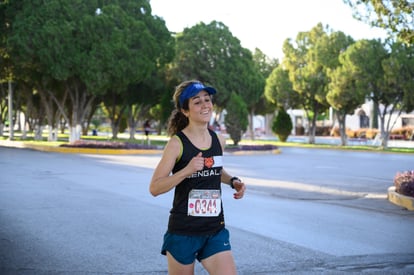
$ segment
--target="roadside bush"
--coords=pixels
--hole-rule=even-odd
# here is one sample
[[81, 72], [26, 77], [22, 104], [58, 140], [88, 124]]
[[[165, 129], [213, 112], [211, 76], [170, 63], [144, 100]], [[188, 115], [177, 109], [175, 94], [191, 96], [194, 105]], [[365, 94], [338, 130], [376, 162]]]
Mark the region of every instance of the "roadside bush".
[[329, 136], [332, 131], [332, 127], [330, 126], [317, 126], [316, 129], [316, 136]]
[[414, 127], [404, 126], [406, 127], [402, 127], [398, 128], [392, 130], [391, 134], [394, 135], [399, 135], [403, 136], [405, 140], [411, 140], [413, 137], [414, 131]]
[[291, 133], [293, 126], [291, 119], [289, 115], [284, 109], [285, 108], [280, 108], [280, 109], [272, 124], [272, 130], [278, 137], [280, 141], [285, 142]]
[[398, 171], [394, 179], [394, 183], [396, 190], [397, 193], [407, 196], [414, 197], [414, 170], [411, 171], [399, 172]]
[[[347, 128], [346, 130], [346, 134], [348, 138], [359, 138], [374, 139], [375, 137], [379, 132], [379, 130], [378, 129], [366, 128], [362, 128], [354, 130]], [[332, 132], [339, 135], [339, 130], [336, 126], [332, 131], [331, 134], [332, 136]]]

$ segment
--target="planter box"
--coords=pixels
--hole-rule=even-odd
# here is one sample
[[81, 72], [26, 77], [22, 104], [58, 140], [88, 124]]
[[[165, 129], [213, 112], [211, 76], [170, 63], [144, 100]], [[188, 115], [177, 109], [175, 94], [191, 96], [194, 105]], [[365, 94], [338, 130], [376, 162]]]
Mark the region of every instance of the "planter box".
[[414, 198], [400, 194], [395, 191], [395, 186], [392, 186], [388, 188], [388, 200], [393, 203], [397, 205], [405, 208], [411, 211], [414, 211]]

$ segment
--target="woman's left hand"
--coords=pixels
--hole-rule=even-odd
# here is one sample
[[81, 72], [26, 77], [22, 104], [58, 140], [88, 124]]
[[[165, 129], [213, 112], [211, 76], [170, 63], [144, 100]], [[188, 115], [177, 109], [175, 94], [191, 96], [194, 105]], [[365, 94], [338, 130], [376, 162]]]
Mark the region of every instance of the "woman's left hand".
[[233, 181], [233, 184], [234, 188], [236, 191], [233, 195], [235, 199], [239, 199], [243, 198], [246, 187], [244, 183], [240, 180], [237, 179]]

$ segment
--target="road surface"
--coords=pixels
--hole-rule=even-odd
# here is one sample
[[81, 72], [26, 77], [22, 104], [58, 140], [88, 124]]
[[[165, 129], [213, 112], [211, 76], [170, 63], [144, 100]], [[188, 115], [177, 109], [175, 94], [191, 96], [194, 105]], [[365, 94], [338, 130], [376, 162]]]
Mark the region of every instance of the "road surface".
[[[396, 172], [414, 168], [413, 155], [288, 148], [282, 148], [280, 155], [225, 155], [224, 165], [231, 174], [243, 177], [248, 185], [248, 192], [243, 200], [234, 200], [229, 186], [222, 186], [226, 223], [231, 233], [232, 246], [239, 274], [381, 274], [414, 274], [414, 213], [392, 204], [386, 198], [386, 192]], [[127, 156], [62, 154], [0, 147], [0, 274], [167, 274], [165, 257], [159, 253], [172, 199], [172, 192], [153, 198], [148, 191], [148, 185], [159, 155], [131, 155]], [[195, 274], [207, 274], [198, 263]]]

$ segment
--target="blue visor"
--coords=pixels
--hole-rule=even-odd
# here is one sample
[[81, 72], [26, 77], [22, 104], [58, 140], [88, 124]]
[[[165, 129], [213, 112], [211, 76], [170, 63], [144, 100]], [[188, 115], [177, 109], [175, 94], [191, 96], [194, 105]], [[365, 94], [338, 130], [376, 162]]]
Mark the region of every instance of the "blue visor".
[[211, 95], [216, 94], [216, 90], [214, 88], [205, 86], [201, 83], [197, 82], [198, 83], [193, 83], [186, 87], [184, 91], [180, 94], [179, 99], [180, 107], [182, 107], [185, 101], [186, 100], [195, 96], [201, 91], [203, 91], [203, 90], [207, 92]]

